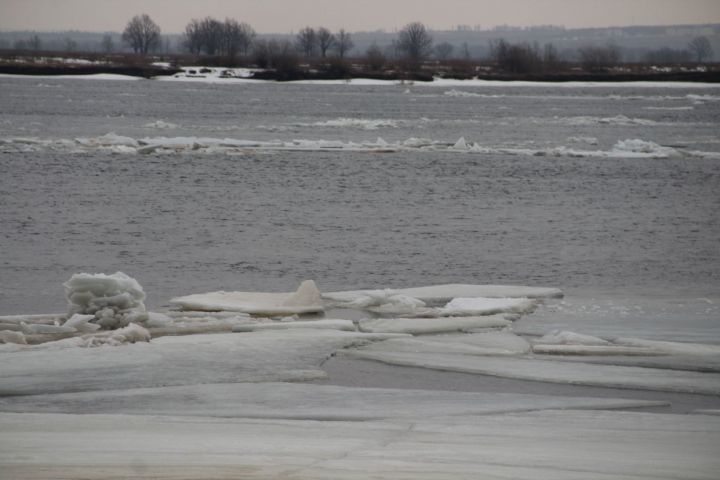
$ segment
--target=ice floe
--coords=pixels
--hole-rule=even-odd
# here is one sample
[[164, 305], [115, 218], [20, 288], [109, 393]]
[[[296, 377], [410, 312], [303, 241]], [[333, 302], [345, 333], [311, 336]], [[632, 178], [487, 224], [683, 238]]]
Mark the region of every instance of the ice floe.
[[255, 419], [130, 415], [76, 415], [29, 413], [0, 413], [0, 463], [6, 476], [16, 479], [45, 478], [48, 471], [61, 472], [68, 478], [102, 478], [110, 471], [117, 477], [141, 479], [162, 478], [192, 478], [198, 480], [225, 478], [284, 478], [291, 472], [294, 477], [333, 480], [356, 480], [362, 478], [416, 480], [444, 480], [482, 477], [524, 480], [618, 479], [631, 480], [673, 478], [705, 480], [715, 478], [718, 470], [717, 446], [720, 441], [720, 418], [708, 415], [675, 415], [594, 410], [562, 410], [558, 409], [497, 415], [424, 416], [359, 422], [320, 422], [313, 420]]
[[523, 338], [507, 331], [487, 331], [482, 333], [460, 334], [444, 334], [428, 336], [390, 339], [383, 341], [382, 349], [397, 352], [430, 353], [444, 353], [474, 355], [521, 355], [530, 352], [530, 344]]
[[501, 315], [490, 315], [488, 316], [450, 317], [434, 318], [385, 318], [360, 320], [359, 325], [360, 331], [371, 333], [403, 333], [415, 335], [423, 335], [462, 331], [471, 331], [476, 329], [495, 328], [501, 328], [509, 326], [511, 322]]
[[474, 298], [478, 297], [495, 298], [558, 298], [563, 296], [563, 292], [556, 288], [496, 285], [448, 284], [409, 288], [378, 290], [362, 290], [331, 292], [322, 293], [323, 298], [343, 304], [350, 303], [362, 298], [380, 296], [384, 298], [396, 295], [401, 295], [420, 300], [428, 304], [439, 305], [445, 304], [456, 298]]
[[287, 321], [260, 323], [247, 323], [233, 327], [232, 332], [252, 332], [266, 330], [308, 329], [326, 329], [348, 331], [357, 331], [356, 326], [352, 321], [339, 319], [321, 319], [323, 320], [303, 321]]
[[481, 357], [465, 355], [433, 353], [396, 352], [380, 343], [364, 349], [347, 351], [345, 354], [355, 358], [374, 360], [393, 365], [408, 366], [486, 375], [525, 380], [618, 388], [720, 395], [720, 374], [668, 370], [657, 368], [644, 368], [629, 366], [608, 365], [508, 357]]
[[319, 291], [312, 280], [305, 280], [299, 287], [296, 292], [286, 293], [244, 292], [227, 292], [221, 291], [202, 294], [195, 294], [171, 299], [170, 303], [178, 306], [185, 310], [216, 311], [232, 311], [243, 312], [255, 315], [268, 315], [272, 316], [322, 312], [324, 309]]

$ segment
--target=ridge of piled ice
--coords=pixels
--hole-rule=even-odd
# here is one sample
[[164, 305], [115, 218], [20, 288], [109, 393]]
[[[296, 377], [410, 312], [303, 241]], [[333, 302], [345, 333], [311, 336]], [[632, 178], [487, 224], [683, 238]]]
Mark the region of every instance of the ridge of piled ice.
[[144, 303], [145, 294], [141, 286], [136, 280], [121, 272], [117, 272], [111, 275], [82, 273], [73, 275], [68, 281], [63, 284], [69, 307], [68, 316], [71, 317], [76, 314], [91, 315], [95, 317], [94, 322], [106, 329], [112, 329], [126, 326], [132, 322], [143, 322], [148, 318]]
[[259, 323], [248, 323], [234, 326], [232, 329], [233, 332], [251, 332], [267, 330], [307, 329], [324, 329], [348, 331], [357, 331], [355, 325], [351, 320], [333, 319], [321, 319], [323, 320], [301, 321], [287, 321]]
[[[277, 140], [272, 141], [205, 137], [150, 137], [138, 139], [110, 134], [101, 137], [69, 139], [43, 139], [35, 137], [17, 137], [0, 139], [3, 152], [31, 152], [45, 149], [75, 153], [91, 149], [114, 154], [170, 154], [197, 153], [212, 154], [216, 153], [233, 154], [249, 151], [322, 151], [335, 150], [383, 153], [402, 151], [442, 151], [460, 154], [476, 154], [594, 158], [667, 158], [673, 156], [684, 156], [694, 158], [720, 158], [720, 152], [692, 150], [678, 150], [660, 145], [654, 142], [640, 139], [627, 139], [618, 141], [610, 150], [586, 150], [568, 147], [564, 145], [535, 147], [498, 145], [482, 145], [462, 138], [455, 141], [438, 141], [427, 138], [410, 138], [390, 143], [378, 138], [376, 142], [366, 141], [361, 142], [338, 140], [309, 139]], [[571, 136], [568, 142], [594, 144], [598, 143], [589, 140], [581, 142]]]

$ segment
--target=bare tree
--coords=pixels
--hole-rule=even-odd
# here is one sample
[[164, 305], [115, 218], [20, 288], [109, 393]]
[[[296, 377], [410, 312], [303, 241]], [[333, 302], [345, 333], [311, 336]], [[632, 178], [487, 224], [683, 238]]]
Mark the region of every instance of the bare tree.
[[77, 42], [71, 38], [67, 37], [63, 40], [64, 46], [64, 50], [67, 52], [74, 52], [77, 48]]
[[555, 46], [551, 43], [544, 44], [542, 61], [543, 63], [543, 69], [546, 71], [556, 71], [560, 69], [562, 63], [558, 52]]
[[133, 48], [135, 53], [147, 54], [151, 50], [159, 46], [161, 29], [147, 14], [135, 15], [128, 23], [122, 35], [122, 40]]
[[644, 57], [644, 61], [650, 63], [662, 64], [679, 63], [684, 63], [692, 61], [693, 56], [687, 49], [678, 49], [678, 50], [667, 47], [662, 47], [655, 50], [651, 50], [645, 53]]
[[233, 19], [227, 18], [223, 26], [222, 53], [233, 59], [240, 53], [246, 55], [256, 34], [254, 30], [246, 23], [240, 23]]
[[462, 51], [461, 55], [463, 60], [468, 61], [471, 59], [471, 55], [468, 43], [466, 42], [465, 41], [462, 45]]
[[354, 44], [351, 38], [351, 35], [342, 28], [336, 35], [335, 49], [341, 59], [345, 57], [346, 54], [354, 48]]
[[193, 19], [186, 25], [184, 34], [183, 43], [185, 47], [190, 53], [198, 55], [201, 53], [203, 46], [203, 40], [202, 25], [201, 20]]
[[313, 28], [309, 27], [306, 27], [300, 30], [296, 36], [296, 43], [299, 51], [303, 53], [305, 57], [309, 58], [313, 56], [316, 50], [318, 39], [317, 34]]
[[593, 46], [587, 46], [579, 48], [578, 51], [583, 68], [588, 71], [599, 71], [606, 70], [618, 64], [621, 59], [621, 54], [619, 48], [616, 46], [611, 44], [603, 47]]
[[378, 71], [382, 69], [386, 62], [386, 58], [382, 50], [376, 44], [372, 44], [367, 50], [365, 56], [365, 62], [367, 67], [374, 71]]
[[114, 43], [113, 38], [111, 34], [105, 34], [102, 39], [101, 42], [101, 47], [102, 51], [106, 53], [110, 53], [114, 51]]
[[317, 39], [317, 45], [321, 53], [321, 57], [325, 58], [328, 50], [333, 47], [336, 42], [335, 36], [325, 27], [319, 27], [316, 33]]
[[413, 22], [405, 26], [399, 33], [397, 47], [404, 54], [407, 59], [416, 62], [420, 62], [429, 56], [432, 50], [433, 40], [425, 26], [419, 22]]
[[215, 55], [222, 52], [224, 37], [224, 27], [223, 23], [211, 17], [207, 17], [200, 22], [200, 35], [203, 49], [207, 55]]
[[442, 42], [435, 46], [435, 56], [438, 60], [443, 61], [447, 60], [452, 54], [454, 50], [454, 46], [447, 42]]
[[491, 56], [496, 63], [499, 69], [511, 73], [531, 73], [536, 72], [542, 69], [542, 62], [539, 51], [539, 46], [535, 45], [531, 45], [527, 42], [518, 44], [511, 44], [503, 39], [490, 41], [490, 48]]
[[29, 39], [28, 44], [28, 48], [31, 50], [37, 51], [41, 50], [42, 46], [42, 42], [38, 35], [34, 35]]
[[713, 54], [713, 50], [711, 45], [707, 37], [703, 36], [698, 36], [693, 39], [688, 45], [688, 49], [698, 62], [702, 62], [706, 59], [712, 58]]

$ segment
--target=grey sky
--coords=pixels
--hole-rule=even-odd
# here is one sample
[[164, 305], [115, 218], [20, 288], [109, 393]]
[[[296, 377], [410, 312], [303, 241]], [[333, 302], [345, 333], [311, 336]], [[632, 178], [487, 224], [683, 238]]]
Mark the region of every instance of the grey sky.
[[436, 29], [447, 29], [457, 24], [481, 25], [485, 28], [503, 24], [520, 26], [550, 24], [580, 27], [669, 24], [720, 23], [720, 0], [397, 0], [77, 0], [0, 0], [0, 30], [28, 29], [43, 30], [58, 30], [121, 31], [128, 19], [136, 13], [148, 13], [161, 27], [164, 32], [181, 32], [189, 19], [210, 16], [219, 18], [232, 17], [249, 23], [260, 33], [296, 31], [307, 25], [328, 27], [332, 29], [344, 28], [351, 31], [383, 29], [391, 31], [417, 19]]

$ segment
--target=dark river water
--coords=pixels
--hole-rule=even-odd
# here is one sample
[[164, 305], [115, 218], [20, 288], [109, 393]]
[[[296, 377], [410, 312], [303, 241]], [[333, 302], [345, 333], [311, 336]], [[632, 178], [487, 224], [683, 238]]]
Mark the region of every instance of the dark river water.
[[[501, 283], [559, 287], [568, 291], [621, 294], [625, 298], [670, 296], [704, 301], [703, 327], [717, 328], [720, 281], [720, 88], [558, 87], [466, 87], [311, 85], [225, 85], [147, 81], [99, 81], [4, 77], [0, 85], [0, 314], [64, 311], [63, 282], [76, 272], [126, 272], [144, 285], [150, 307], [162, 306], [173, 296], [212, 290], [293, 290], [302, 279], [314, 278], [322, 290], [398, 287], [445, 283]], [[135, 146], [109, 146], [88, 140], [113, 132], [141, 145], [158, 143], [164, 146], [142, 155]], [[260, 142], [249, 148], [228, 148], [226, 139]], [[449, 148], [462, 136], [473, 150]], [[317, 141], [336, 142], [340, 148], [325, 148]]]

